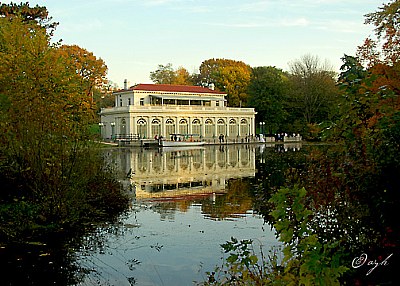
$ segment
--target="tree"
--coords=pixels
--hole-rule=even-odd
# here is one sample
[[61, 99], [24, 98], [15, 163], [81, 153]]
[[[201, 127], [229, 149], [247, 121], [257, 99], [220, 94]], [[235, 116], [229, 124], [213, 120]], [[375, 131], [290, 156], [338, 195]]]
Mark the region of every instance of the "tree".
[[[361, 59], [367, 61], [369, 67], [373, 66], [375, 62], [371, 62], [371, 59], [375, 60], [379, 59], [388, 64], [395, 64], [400, 58], [400, 2], [396, 0], [393, 0], [379, 8], [379, 11], [367, 14], [366, 17], [365, 24], [373, 24], [375, 28], [376, 41], [369, 38], [365, 39], [364, 45], [360, 47], [358, 52]], [[377, 51], [377, 47], [381, 47], [382, 47], [381, 51]]]
[[65, 60], [66, 64], [66, 68], [76, 73], [79, 77], [81, 81], [80, 85], [83, 89], [83, 92], [88, 96], [92, 96], [93, 90], [96, 89], [102, 89], [107, 81], [106, 78], [107, 70], [107, 66], [101, 58], [98, 59], [93, 53], [86, 50], [76, 45], [62, 45], [58, 50], [61, 56]]
[[369, 38], [365, 40], [363, 45], [359, 46], [357, 51], [357, 55], [361, 62], [368, 68], [370, 73], [374, 75], [374, 90], [376, 91], [384, 87], [389, 90], [393, 91], [398, 94], [400, 90], [400, 5], [400, 1], [392, 1], [391, 3], [385, 4], [379, 8], [379, 11], [367, 14], [365, 22], [367, 24], [373, 24], [375, 27], [376, 40]]
[[[342, 105], [345, 109], [342, 113], [341, 127], [342, 133], [347, 132], [346, 138], [355, 138], [357, 143], [363, 146], [364, 152], [363, 157], [365, 153], [365, 149], [369, 141], [374, 141], [375, 146], [389, 146], [390, 144], [380, 144], [385, 140], [392, 141], [395, 136], [400, 133], [398, 123], [400, 104], [400, 19], [399, 15], [400, 9], [400, 1], [392, 1], [391, 3], [385, 4], [376, 12], [367, 14], [365, 23], [375, 25], [375, 30], [376, 40], [367, 37], [362, 46], [358, 47], [357, 55], [357, 59], [360, 63], [365, 65], [364, 70], [361, 74], [353, 72], [349, 74], [354, 78], [351, 85], [343, 79], [349, 78], [348, 70], [343, 71], [341, 75], [341, 82], [346, 84], [345, 88], [346, 102]], [[361, 66], [356, 69], [361, 70]], [[348, 65], [344, 66], [348, 69]]]
[[251, 69], [248, 65], [243, 62], [226, 59], [210, 59], [202, 62], [200, 66], [200, 85], [207, 86], [210, 84], [214, 84], [217, 89], [227, 93], [227, 101], [229, 106], [237, 106], [246, 105], [247, 101], [247, 87], [250, 81]]
[[14, 163], [6, 166], [16, 172], [23, 180], [31, 183], [25, 192], [30, 189], [32, 193], [39, 196], [53, 194], [59, 190], [65, 188], [65, 180], [69, 177], [72, 170], [70, 160], [76, 153], [79, 141], [88, 138], [87, 127], [94, 117], [91, 100], [82, 91], [80, 76], [73, 70], [68, 68], [69, 63], [65, 58], [61, 57], [58, 49], [50, 44], [49, 38], [44, 29], [37, 29], [37, 25], [33, 23], [25, 23], [19, 18], [15, 18], [11, 21], [0, 17], [0, 96], [5, 104], [0, 110], [0, 131], [2, 135], [0, 141], [0, 155]]
[[249, 96], [248, 101], [248, 106], [254, 107], [257, 112], [257, 122], [265, 122], [267, 128], [270, 134], [277, 131], [286, 117], [286, 112], [283, 107], [284, 107], [285, 93], [287, 90], [288, 81], [287, 76], [283, 71], [275, 67], [267, 66], [259, 67], [252, 68], [252, 72], [250, 82], [248, 88], [248, 92]]
[[166, 64], [168, 65], [158, 65], [158, 69], [156, 71], [150, 72], [150, 78], [154, 83], [159, 84], [174, 84], [176, 75], [171, 63]]
[[179, 67], [175, 72], [175, 78], [173, 84], [180, 85], [193, 85], [193, 80], [190, 74], [185, 68], [181, 67]]
[[290, 112], [301, 113], [306, 124], [313, 124], [328, 120], [331, 113], [331, 108], [333, 107], [338, 95], [335, 79], [334, 78], [335, 74], [332, 70], [332, 67], [326, 62], [322, 64], [317, 56], [305, 55], [299, 59], [289, 63], [290, 69], [290, 74], [289, 78], [292, 88], [290, 98], [291, 104], [291, 108]]
[[0, 17], [5, 17], [9, 19], [16, 17], [20, 17], [24, 23], [37, 23], [41, 27], [49, 31], [49, 35], [52, 35], [59, 23], [55, 22], [52, 22], [52, 17], [49, 17], [47, 8], [43, 6], [36, 5], [35, 7], [30, 7], [29, 2], [17, 4], [11, 2], [10, 4], [2, 4], [0, 7]]
[[71, 63], [75, 60], [67, 56], [57, 45], [51, 44], [49, 33], [34, 21], [26, 21], [20, 15], [11, 17], [0, 17], [0, 186], [0, 238], [1, 244], [32, 241], [54, 237], [51, 233], [70, 241], [70, 234], [82, 233], [86, 226], [94, 222], [104, 221], [114, 217], [127, 206], [128, 200], [121, 192], [120, 184], [116, 182], [114, 175], [106, 167], [102, 157], [97, 152], [88, 127], [95, 117], [92, 101], [87, 95], [87, 86], [83, 86], [82, 76]]
[[340, 83], [349, 85], [353, 85], [354, 83], [360, 81], [358, 80], [363, 79], [366, 77], [367, 73], [366, 69], [361, 65], [360, 61], [357, 57], [351, 56], [349, 56], [345, 54], [342, 58], [343, 63], [341, 67], [340, 68], [341, 72], [338, 79]]

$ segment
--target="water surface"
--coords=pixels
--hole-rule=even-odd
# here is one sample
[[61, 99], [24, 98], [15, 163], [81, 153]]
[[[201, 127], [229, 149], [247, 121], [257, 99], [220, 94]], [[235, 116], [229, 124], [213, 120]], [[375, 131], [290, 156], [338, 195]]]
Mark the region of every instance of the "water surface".
[[[194, 150], [158, 150], [126, 149], [110, 151], [109, 158], [118, 167], [126, 185], [131, 184], [137, 195], [132, 201], [132, 207], [118, 226], [106, 226], [97, 230], [102, 238], [101, 243], [93, 244], [80, 252], [79, 257], [80, 266], [91, 270], [80, 285], [91, 285], [95, 284], [110, 285], [192, 285], [194, 280], [200, 282], [204, 280], [206, 271], [213, 271], [215, 267], [222, 264], [224, 255], [220, 245], [234, 237], [238, 239], [250, 239], [254, 241], [257, 250], [261, 245], [265, 251], [279, 244], [272, 229], [264, 223], [264, 219], [253, 210], [253, 202], [252, 191], [254, 178], [256, 174], [256, 163], [266, 146], [247, 145], [211, 146]], [[87, 237], [87, 241], [94, 242], [95, 238]]]

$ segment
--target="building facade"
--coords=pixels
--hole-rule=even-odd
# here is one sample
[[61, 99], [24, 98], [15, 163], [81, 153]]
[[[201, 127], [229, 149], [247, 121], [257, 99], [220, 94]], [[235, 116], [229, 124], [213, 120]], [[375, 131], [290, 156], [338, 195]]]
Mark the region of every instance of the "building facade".
[[251, 137], [255, 134], [255, 112], [253, 108], [237, 108], [227, 107], [225, 93], [209, 88], [194, 86], [166, 85], [158, 84], [140, 84], [130, 88], [126, 87], [122, 90], [115, 92], [115, 106], [111, 108], [105, 108], [101, 110], [101, 132], [103, 140], [109, 140], [123, 138], [135, 138], [140, 139], [153, 138], [162, 136], [167, 139], [173, 134], [190, 134], [197, 135], [202, 139], [207, 141], [218, 140], [219, 135], [223, 135], [226, 141], [236, 141]]

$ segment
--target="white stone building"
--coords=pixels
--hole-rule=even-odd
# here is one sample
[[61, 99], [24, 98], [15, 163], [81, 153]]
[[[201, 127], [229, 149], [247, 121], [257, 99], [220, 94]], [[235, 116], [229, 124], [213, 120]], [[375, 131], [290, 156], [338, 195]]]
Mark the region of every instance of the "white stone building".
[[103, 140], [118, 139], [143, 139], [163, 136], [166, 140], [173, 133], [188, 134], [195, 134], [207, 141], [217, 140], [220, 135], [224, 135], [225, 142], [238, 142], [255, 135], [255, 113], [254, 108], [237, 108], [227, 107], [225, 93], [217, 91], [213, 89], [196, 86], [190, 86], [155, 84], [138, 84], [138, 85], [115, 92], [115, 107], [101, 109], [101, 132]]

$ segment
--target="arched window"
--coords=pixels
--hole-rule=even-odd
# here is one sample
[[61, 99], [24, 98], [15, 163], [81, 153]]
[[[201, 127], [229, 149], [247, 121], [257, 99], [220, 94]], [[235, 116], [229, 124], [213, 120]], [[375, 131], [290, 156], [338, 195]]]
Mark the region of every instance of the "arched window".
[[175, 132], [175, 123], [173, 119], [169, 118], [166, 121], [166, 134], [169, 138], [170, 134], [174, 134]]
[[188, 134], [188, 121], [185, 119], [181, 119], [179, 122], [179, 133], [184, 134]]
[[147, 136], [147, 123], [145, 119], [144, 118], [140, 118], [137, 122], [137, 127], [138, 133], [140, 138], [146, 138]]
[[156, 135], [159, 136], [161, 135], [161, 122], [158, 118], [154, 118], [152, 121], [151, 126], [152, 133], [151, 136], [153, 139]]
[[218, 135], [223, 134], [225, 137], [226, 133], [226, 125], [224, 119], [218, 119], [217, 124], [217, 131]]
[[234, 119], [230, 119], [229, 124], [229, 135], [230, 137], [234, 137], [238, 136], [238, 132], [236, 120]]
[[196, 118], [197, 119], [193, 119], [192, 124], [192, 133], [200, 136], [202, 135], [201, 133], [201, 129], [200, 120]]
[[211, 138], [215, 138], [214, 130], [214, 126], [213, 122], [209, 117], [207, 120], [206, 118], [205, 125], [205, 137]]
[[241, 136], [245, 136], [250, 135], [249, 125], [247, 120], [245, 119], [241, 119], [240, 124], [240, 132]]

